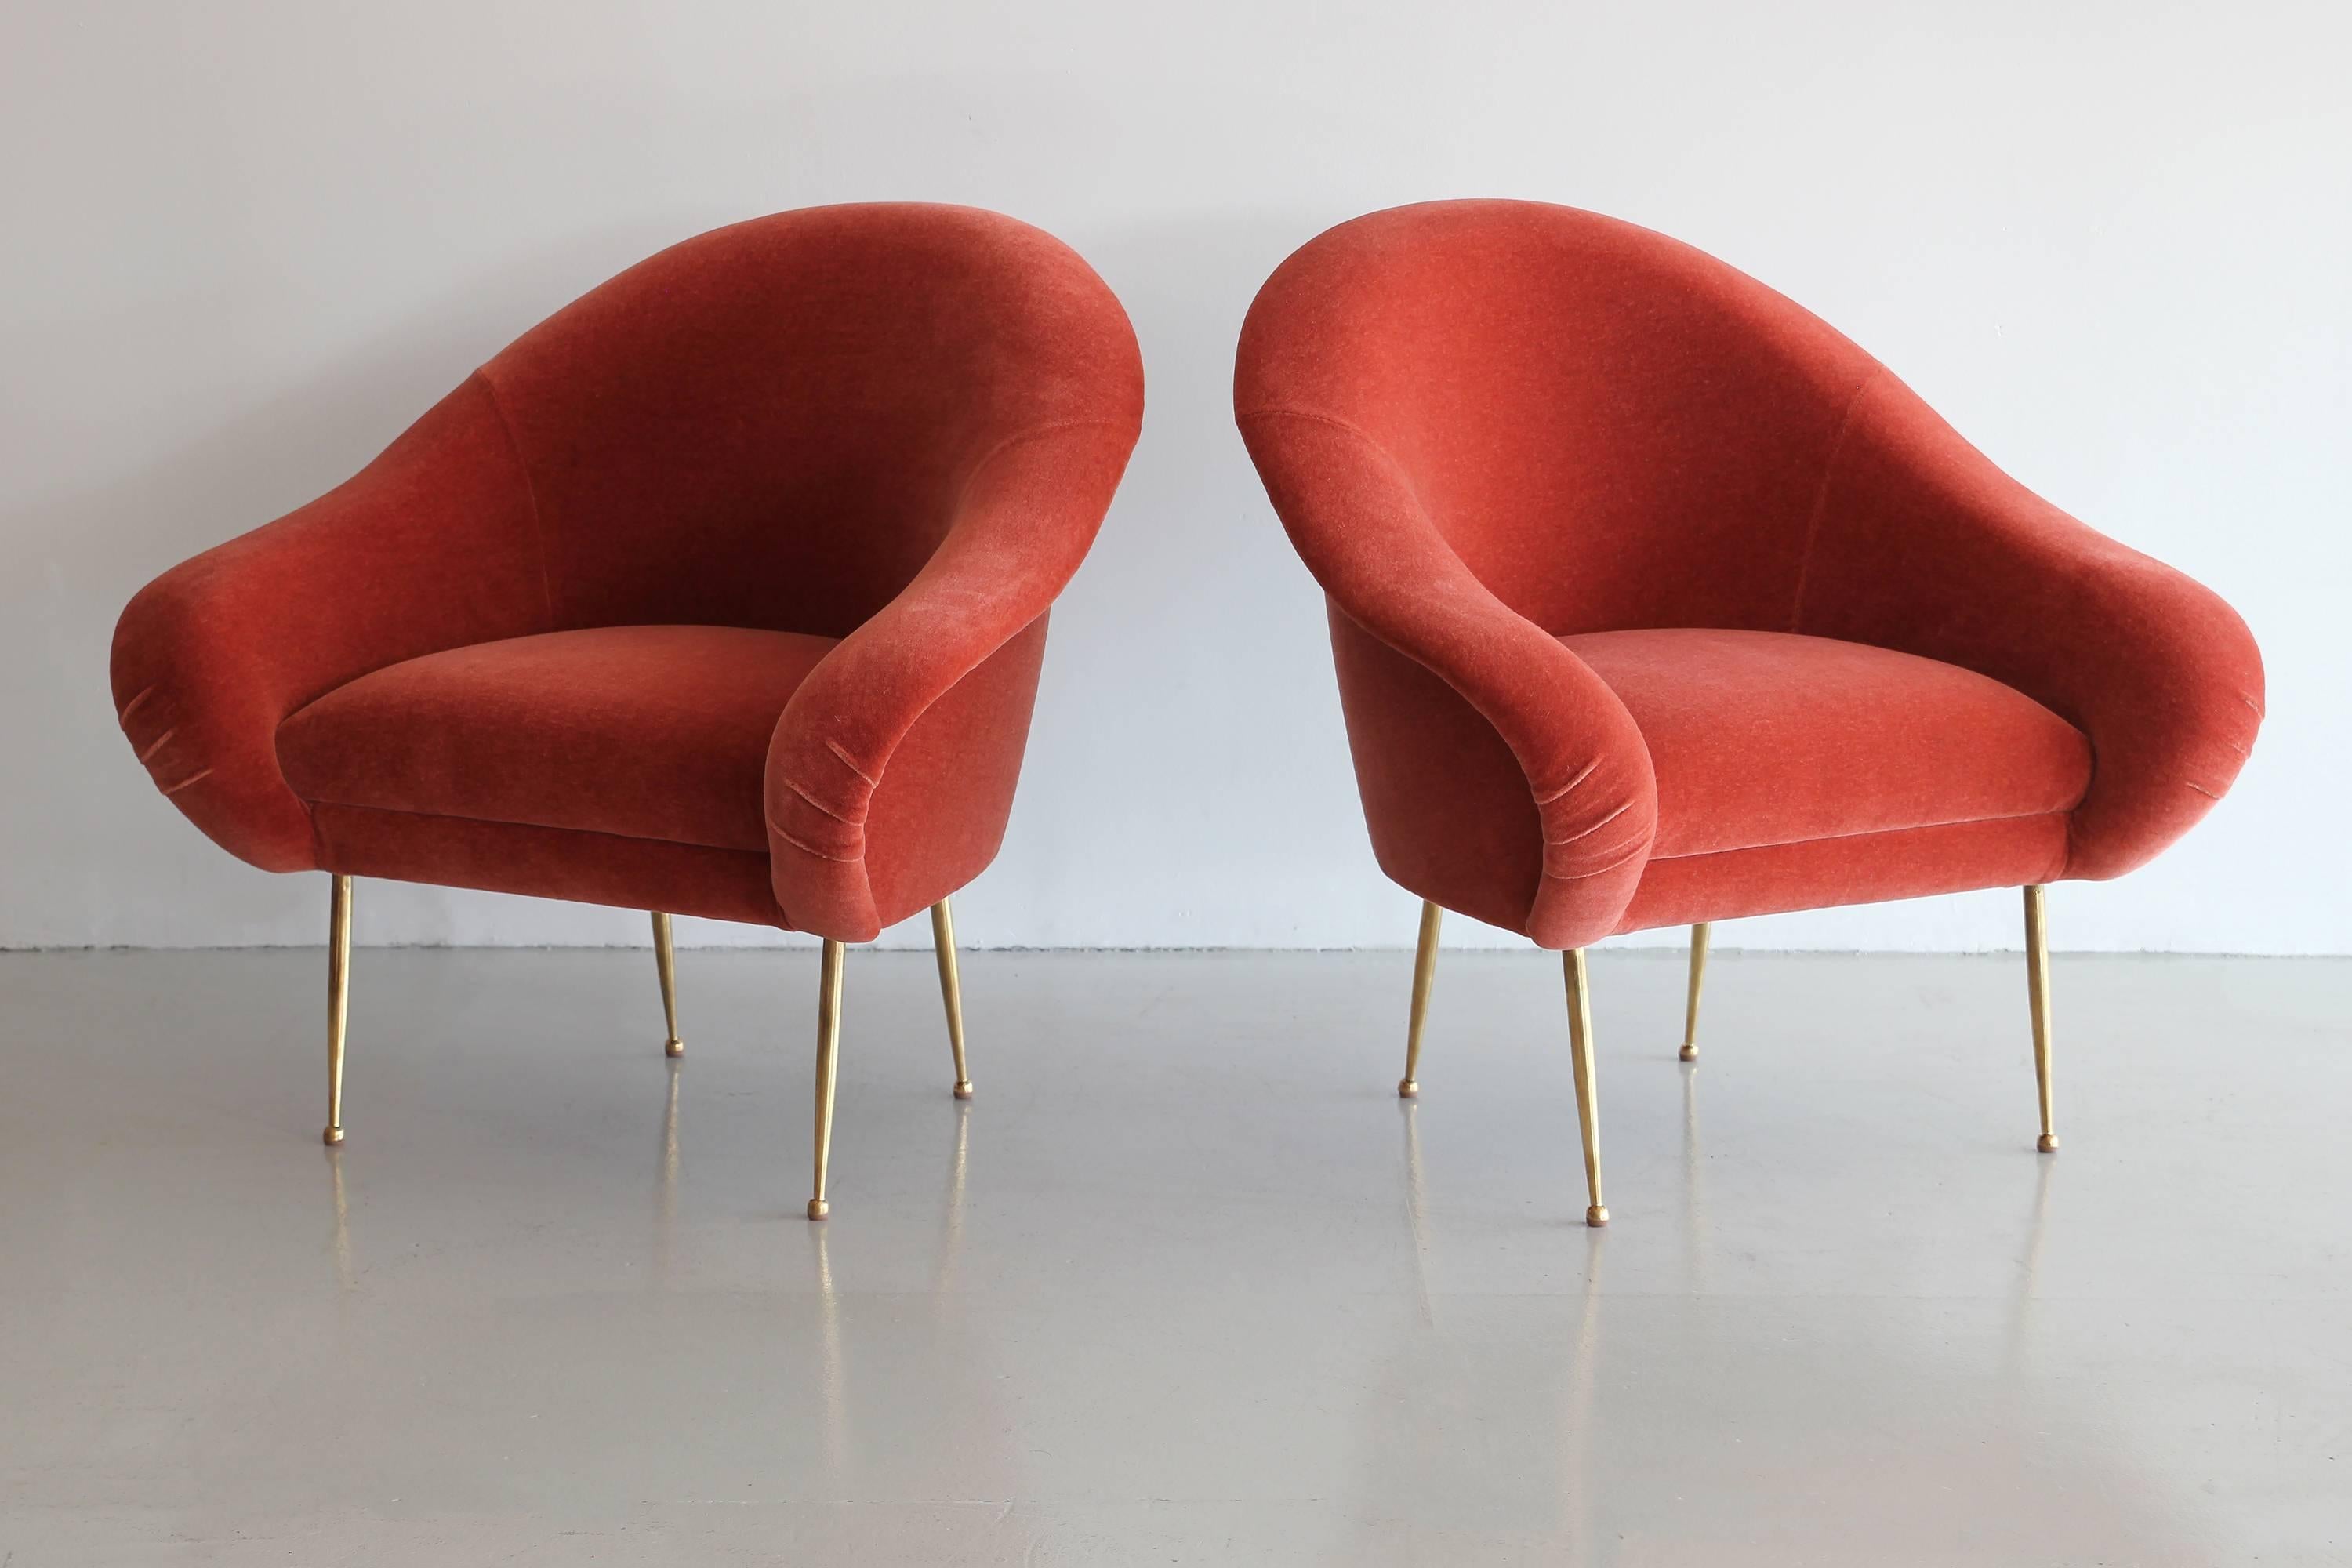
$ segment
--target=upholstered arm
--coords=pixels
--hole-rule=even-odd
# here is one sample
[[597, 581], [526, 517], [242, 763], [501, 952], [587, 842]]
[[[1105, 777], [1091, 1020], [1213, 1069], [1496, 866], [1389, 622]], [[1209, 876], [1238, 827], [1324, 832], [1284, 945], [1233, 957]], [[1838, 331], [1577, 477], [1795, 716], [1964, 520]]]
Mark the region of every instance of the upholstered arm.
[[2071, 820], [2067, 878], [2111, 879], [2144, 863], [2200, 819], [2237, 777], [2263, 714], [2263, 677], [2259, 652], [2243, 621], [2215, 595], [2183, 575], [2089, 529], [2006, 476], [1890, 374], [1882, 374], [1860, 395], [1824, 483], [1818, 528], [1796, 612], [1795, 630], [1889, 647], [1973, 668], [2025, 692], [2085, 731], [2094, 751], [2094, 782]]
[[190, 559], [145, 586], [123, 611], [113, 639], [110, 681], [123, 730], [161, 790], [215, 843], [265, 870], [303, 870], [318, 866], [308, 809], [286, 784], [276, 753], [277, 729], [287, 715], [340, 685], [385, 665], [452, 647], [549, 629], [549, 606], [530, 497], [488, 389], [474, 377], [440, 403], [352, 480], [286, 517]]
[[[877, 798], [910, 734], [925, 724], [942, 731], [926, 747], [921, 788], [940, 796], [940, 811], [908, 813], [913, 823], [953, 822], [964, 837], [987, 842], [941, 847], [941, 854], [985, 864], [1003, 831], [1026, 730], [1026, 693], [1014, 714], [1002, 700], [948, 704], [948, 695], [1042, 616], [1084, 558], [1115, 490], [1138, 432], [1134, 420], [1108, 419], [1055, 423], [1010, 437], [982, 457], [963, 486], [955, 519], [933, 556], [902, 592], [827, 655], [797, 690], [781, 717], [768, 752], [765, 802], [776, 900], [797, 927], [841, 941], [869, 941], [887, 924], [914, 911], [878, 893], [869, 835]], [[1024, 669], [1034, 682], [1033, 648]]]
[[1309, 569], [1345, 614], [1365, 630], [1443, 679], [1492, 726], [1518, 762], [1535, 806], [1543, 841], [1541, 871], [1526, 930], [1540, 946], [1581, 946], [1610, 932], [1632, 899], [1656, 830], [1656, 788], [1648, 752], [1632, 716], [1604, 682], [1559, 640], [1502, 603], [1465, 564], [1423, 510], [1403, 468], [1371, 437], [1348, 422], [1300, 409], [1258, 409], [1241, 412], [1238, 422], [1277, 512]]

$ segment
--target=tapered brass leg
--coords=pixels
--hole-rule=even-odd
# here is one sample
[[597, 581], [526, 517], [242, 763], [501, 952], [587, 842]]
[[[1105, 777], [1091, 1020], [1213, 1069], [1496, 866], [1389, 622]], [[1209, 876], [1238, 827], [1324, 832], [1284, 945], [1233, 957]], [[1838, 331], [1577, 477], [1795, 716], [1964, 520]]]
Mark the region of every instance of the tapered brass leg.
[[1586, 958], [1583, 949], [1572, 949], [1562, 952], [1573, 1050], [1574, 1080], [1590, 1200], [1586, 1224], [1596, 1228], [1610, 1223], [1602, 1191], [1595, 1077]]
[[1710, 926], [1705, 922], [1693, 924], [1689, 965], [1685, 1038], [1679, 1049], [1680, 1060], [1694, 1061], [1698, 1054], [1696, 1035], [1703, 981], [1710, 938]]
[[827, 938], [823, 946], [819, 1008], [819, 1032], [815, 1087], [815, 1118], [814, 1156], [814, 1194], [806, 1207], [810, 1220], [823, 1220], [829, 1212], [825, 1194], [834, 1109], [845, 948], [843, 943]]
[[348, 876], [335, 875], [331, 881], [328, 990], [329, 1111], [321, 1140], [328, 1145], [339, 1145], [344, 1139], [341, 1107], [346, 1035], [351, 924], [352, 881]]
[[2038, 1149], [2044, 1153], [2055, 1152], [2060, 1144], [2053, 1130], [2052, 1068], [2052, 1025], [2044, 887], [2032, 884], [2023, 889], [2027, 952], [2029, 998], [2032, 1016], [2041, 1127]]
[[655, 910], [651, 915], [654, 944], [667, 1031], [664, 1052], [670, 1058], [682, 1057], [684, 1047], [678, 1033], [677, 1018], [675, 967], [672, 921], [670, 914]]
[[1409, 1019], [1406, 1070], [1397, 1088], [1401, 1097], [1411, 1099], [1418, 1095], [1417, 1069], [1428, 1003], [1433, 987], [1443, 910], [1433, 901], [1423, 901]]
[[954, 928], [949, 900], [943, 900], [931, 907], [931, 918], [939, 973], [955, 1071], [954, 1096], [960, 1100], [970, 1100], [973, 1088], [968, 1077]]

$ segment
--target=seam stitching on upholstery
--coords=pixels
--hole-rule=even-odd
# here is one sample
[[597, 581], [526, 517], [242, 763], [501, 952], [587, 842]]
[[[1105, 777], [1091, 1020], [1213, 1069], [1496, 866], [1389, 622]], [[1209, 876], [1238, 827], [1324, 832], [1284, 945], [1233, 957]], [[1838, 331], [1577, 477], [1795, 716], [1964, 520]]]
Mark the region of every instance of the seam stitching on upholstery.
[[510, 453], [524, 487], [532, 519], [533, 534], [538, 545], [538, 562], [547, 615], [547, 630], [553, 631], [559, 624], [553, 593], [547, 525], [533, 478], [493, 383], [480, 367], [477, 369], [472, 377], [480, 386]]
[[[1267, 407], [1236, 414], [1236, 422], [1261, 416], [1292, 417], [1328, 426], [1350, 435], [1369, 447], [1391, 468], [1423, 519], [1429, 519], [1428, 508], [1407, 467], [1382, 443], [1357, 424], [1344, 418], [1313, 410], [1286, 405]], [[1440, 542], [1451, 552], [1453, 544], [1439, 533]], [[1435, 531], [1434, 521], [1430, 519], [1431, 528]]]
[[1556, 839], [1546, 837], [1543, 842], [1549, 847], [1559, 847], [1578, 841], [1588, 837], [1602, 828], [1630, 809], [1633, 803], [1628, 801], [1587, 828], [1562, 838]]
[[278, 784], [295, 800], [304, 815], [311, 846], [313, 868], [324, 868], [326, 862], [325, 839], [317, 817], [316, 804], [299, 790], [288, 775], [282, 750], [283, 732], [290, 719], [330, 694], [323, 693], [289, 713], [281, 715], [270, 736], [270, 758]]
[[1955, 819], [1895, 827], [1864, 829], [1850, 833], [1816, 835], [1809, 837], [1731, 846], [1670, 856], [1654, 856], [1654, 860], [1662, 861], [1703, 858], [1717, 855], [1743, 853], [1758, 850], [1935, 830], [1957, 826], [2056, 818], [2071, 823], [2072, 807], [2054, 810]]
[[1264, 416], [1299, 418], [1328, 425], [1349, 432], [1370, 446], [1391, 464], [1397, 461], [1382, 444], [1355, 423], [1340, 416], [1293, 405], [1267, 405], [1236, 413], [1236, 421]]
[[813, 808], [828, 817], [850, 826], [863, 826], [860, 823], [834, 811], [786, 776], [780, 781], [793, 794]]
[[1600, 761], [1596, 759], [1558, 789], [1546, 794], [1537, 794], [1534, 798], [1538, 807], [1550, 805], [1563, 797], [1577, 787], [1597, 769]]
[[865, 773], [844, 748], [828, 736], [823, 742], [828, 751], [849, 771], [871, 788], [878, 788], [880, 780]]
[[1822, 473], [1810, 512], [1791, 605], [1789, 627], [1791, 636], [1799, 633], [1806, 589], [1837, 461], [1864, 395], [1886, 372], [1885, 364], [1879, 363], [1859, 383], [1851, 395], [1823, 462]]
[[814, 847], [778, 826], [771, 816], [765, 819], [770, 832], [788, 844], [813, 857], [840, 864], [859, 864], [864, 858], [862, 847], [857, 854], [846, 856], [832, 854]]
[[381, 815], [551, 832], [583, 834], [625, 842], [711, 850], [724, 853], [765, 857], [765, 847], [755, 849], [677, 838], [650, 837], [643, 835], [616, 833], [606, 830], [482, 817], [457, 814], [381, 806], [297, 795], [308, 808], [325, 807]]
[[2064, 841], [2057, 870], [2052, 879], [2062, 876], [2070, 868], [2074, 858], [2079, 814], [2084, 801], [2088, 799], [2098, 780], [2100, 760], [2099, 748], [2087, 731], [2082, 731], [2090, 764], [2083, 793], [2065, 809]]
[[[753, 850], [667, 839], [650, 839], [633, 835], [615, 834], [595, 829], [548, 827], [544, 825], [498, 822], [493, 820], [324, 801], [313, 803], [337, 809], [383, 816], [403, 816], [572, 834], [630, 844], [648, 844], [738, 857], [765, 864], [771, 859], [765, 848]], [[796, 931], [803, 929], [790, 922], [790, 915], [770, 892], [770, 900], [786, 922], [781, 929]], [[320, 869], [330, 869], [321, 842], [317, 858]], [[314, 814], [314, 839], [318, 834]]]
[[978, 476], [999, 456], [1009, 448], [1037, 437], [1066, 429], [1090, 426], [1122, 427], [1126, 421], [1098, 416], [1087, 416], [1048, 421], [1027, 426], [1003, 437], [973, 462], [958, 490], [956, 510], [960, 510]]
[[1561, 873], [1553, 871], [1547, 867], [1539, 868], [1539, 879], [1564, 881], [1585, 879], [1603, 875], [1620, 868], [1630, 861], [1648, 855], [1649, 846], [1637, 844], [1633, 849], [1604, 866], [1589, 870], [1573, 873]]

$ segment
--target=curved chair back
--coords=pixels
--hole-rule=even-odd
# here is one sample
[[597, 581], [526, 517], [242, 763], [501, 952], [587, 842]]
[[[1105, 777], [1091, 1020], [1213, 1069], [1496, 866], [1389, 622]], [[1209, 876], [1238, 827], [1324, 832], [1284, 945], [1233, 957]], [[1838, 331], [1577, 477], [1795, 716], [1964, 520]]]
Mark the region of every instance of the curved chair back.
[[[1436, 202], [1372, 214], [1330, 229], [1290, 257], [1259, 292], [1240, 338], [1235, 409], [1263, 466], [1275, 445], [1268, 420], [1284, 411], [1340, 422], [1359, 432], [1404, 471], [1431, 522], [1481, 582], [1509, 607], [1554, 635], [1671, 625], [1788, 630], [1822, 475], [1857, 393], [1879, 369], [1872, 358], [1801, 307], [1722, 262], [1661, 235], [1590, 212], [1521, 201]], [[1378, 541], [1316, 538], [1310, 515], [1284, 513], [1311, 566], [1329, 552], [1379, 549]]]
[[1454, 200], [1379, 212], [1334, 227], [1286, 259], [1252, 305], [1236, 356], [1235, 416], [1276, 512], [1331, 603], [1335, 661], [1374, 847], [1392, 878], [1442, 904], [1567, 947], [1607, 932], [1625, 912], [1654, 839], [1656, 786], [1643, 735], [1616, 696], [1559, 637], [1634, 629], [1705, 628], [1790, 633], [1871, 645], [1973, 669], [2030, 696], [2088, 736], [2098, 767], [2069, 825], [2063, 877], [2113, 877], [2144, 862], [2201, 817], [2237, 775], [2263, 709], [2261, 658], [2242, 620], [2212, 593], [2075, 521], [2002, 472], [1876, 361], [1805, 310], [1725, 264], [1664, 237], [1585, 211], [1524, 202]]
[[1009, 439], [1057, 424], [1140, 419], [1141, 367], [1132, 331], [1116, 297], [1073, 250], [1034, 226], [977, 208], [876, 203], [782, 212], [699, 235], [631, 268], [550, 318], [492, 359], [482, 371], [530, 481], [557, 626], [697, 622], [845, 637], [903, 589], [936, 550], [978, 465]]

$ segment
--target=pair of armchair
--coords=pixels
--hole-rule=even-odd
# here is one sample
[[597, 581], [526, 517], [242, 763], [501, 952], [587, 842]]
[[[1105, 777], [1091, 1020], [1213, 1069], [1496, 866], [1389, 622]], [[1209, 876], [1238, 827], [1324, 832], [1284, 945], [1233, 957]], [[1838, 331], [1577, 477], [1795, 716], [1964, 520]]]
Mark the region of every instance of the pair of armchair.
[[[261, 868], [331, 874], [328, 1143], [340, 1142], [352, 877], [380, 877], [650, 910], [670, 1055], [680, 1052], [669, 920], [681, 911], [822, 937], [811, 1219], [824, 1217], [845, 946], [930, 909], [959, 1096], [969, 1096], [950, 900], [996, 855], [1017, 781], [1052, 602], [1090, 546], [1140, 426], [1141, 360], [1119, 302], [1076, 255], [1036, 229], [975, 209], [883, 204], [789, 212], [689, 239], [594, 289], [494, 357], [342, 488], [169, 572], [133, 598], [117, 630], [111, 674], [121, 725], [163, 794], [218, 844]], [[1694, 925], [1685, 1058], [1692, 1056], [1709, 921], [1736, 916], [2004, 885], [2024, 887], [2043, 1150], [2053, 1149], [2042, 885], [2127, 871], [2186, 830], [2231, 783], [2262, 713], [2260, 658], [2238, 618], [2211, 594], [2071, 520], [2002, 475], [1875, 363], [1806, 312], [1716, 260], [1628, 224], [1537, 204], [1454, 201], [1372, 215], [1315, 239], [1266, 283], [1241, 334], [1235, 413], [1276, 510], [1328, 596], [1335, 659], [1373, 849], [1387, 875], [1424, 900], [1402, 1092], [1413, 1095], [1443, 908], [1507, 927], [1564, 953], [1591, 1224], [1605, 1224], [1584, 948], [1613, 931]]]

